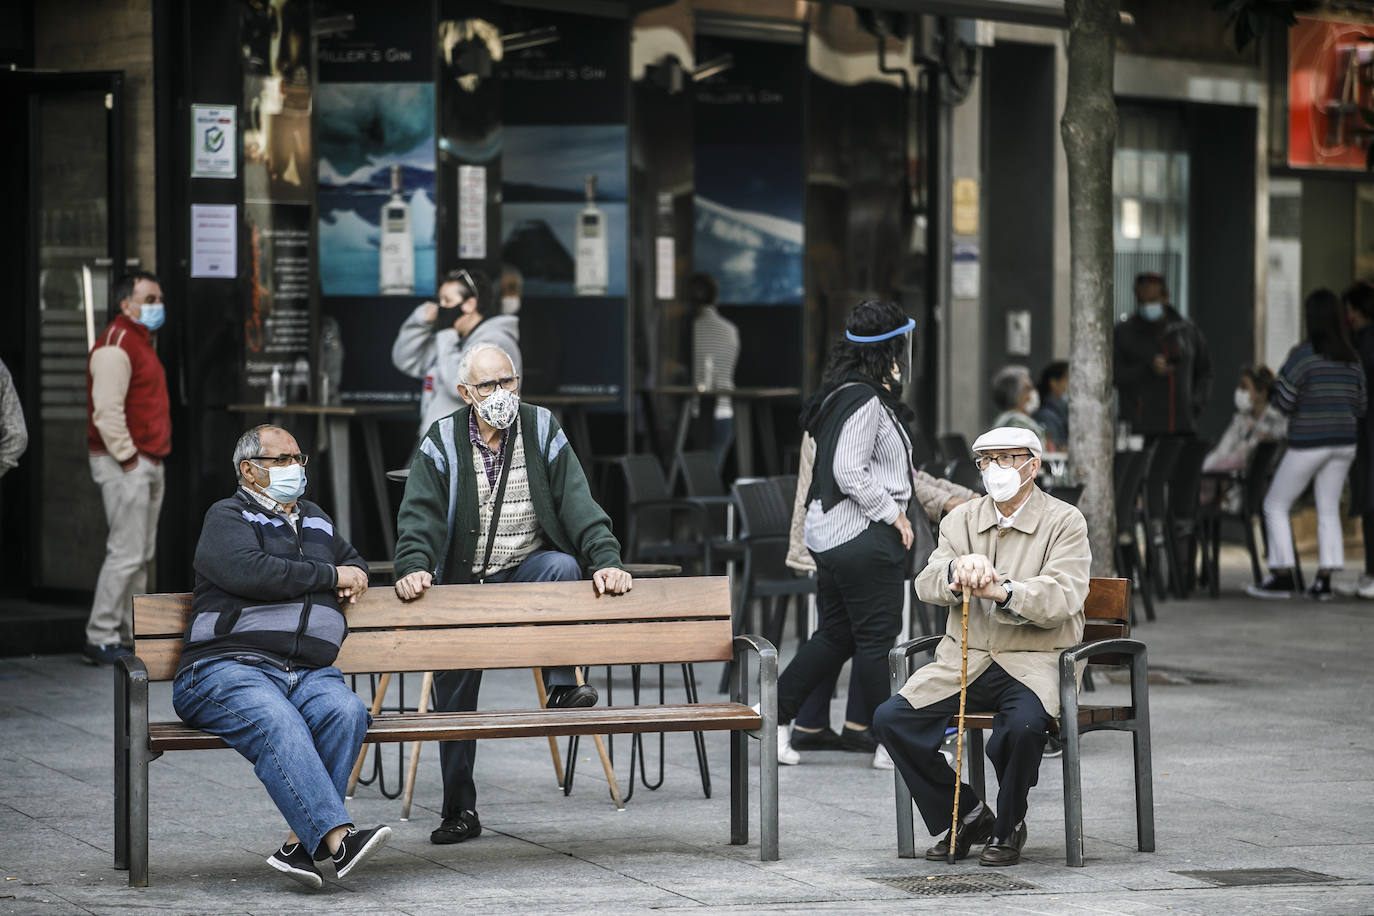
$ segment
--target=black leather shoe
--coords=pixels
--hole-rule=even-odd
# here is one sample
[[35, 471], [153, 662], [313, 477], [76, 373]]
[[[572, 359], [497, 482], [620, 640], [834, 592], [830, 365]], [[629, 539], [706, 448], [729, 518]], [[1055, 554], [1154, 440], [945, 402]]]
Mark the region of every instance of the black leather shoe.
[[444, 818], [440, 826], [431, 833], [431, 844], [444, 845], [460, 843], [478, 836], [481, 832], [481, 826], [477, 813], [473, 810], [464, 810], [458, 817]]
[[[986, 803], [982, 812], [972, 823], [961, 823], [955, 847], [956, 860], [967, 857], [973, 844], [984, 842], [991, 836], [995, 823], [995, 816]], [[949, 831], [938, 843], [926, 850], [925, 859], [932, 861], [946, 861], [948, 854]]]
[[815, 732], [798, 729], [794, 725], [791, 735], [791, 745], [794, 750], [819, 751], [825, 751], [840, 750], [844, 748], [840, 737], [831, 729], [827, 727]]
[[845, 726], [840, 734], [839, 739], [843, 750], [871, 754], [877, 750], [877, 743], [871, 733], [870, 729], [853, 729]]
[[576, 685], [557, 686], [550, 689], [546, 708], [578, 708], [595, 706], [599, 698], [598, 692], [592, 685]]
[[980, 866], [1009, 866], [1019, 863], [1021, 851], [1027, 839], [1027, 830], [1023, 820], [1008, 838], [993, 838], [988, 841], [980, 855], [979, 862]]

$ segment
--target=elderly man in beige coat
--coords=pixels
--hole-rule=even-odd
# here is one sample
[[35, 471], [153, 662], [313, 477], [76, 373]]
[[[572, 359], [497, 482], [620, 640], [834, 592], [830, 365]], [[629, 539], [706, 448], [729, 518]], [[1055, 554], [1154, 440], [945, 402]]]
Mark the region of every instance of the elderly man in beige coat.
[[871, 727], [899, 769], [932, 835], [947, 830], [943, 839], [925, 852], [927, 860], [945, 860], [949, 848], [955, 775], [938, 750], [958, 707], [962, 595], [966, 588], [970, 595], [968, 650], [968, 708], [997, 714], [987, 753], [997, 772], [999, 788], [995, 815], [967, 784], [960, 790], [960, 825], [954, 842], [956, 857], [966, 857], [974, 843], [986, 842], [979, 859], [981, 866], [1016, 865], [1026, 838], [1025, 818], [1029, 789], [1036, 784], [1048, 727], [1058, 714], [1058, 655], [1081, 641], [1091, 556], [1084, 517], [1075, 507], [1054, 498], [1037, 488], [1041, 441], [1029, 430], [1001, 426], [982, 435], [973, 445], [988, 495], [956, 507], [941, 523], [939, 544], [915, 582], [920, 600], [952, 609], [934, 661], [917, 670], [900, 692], [878, 708]]

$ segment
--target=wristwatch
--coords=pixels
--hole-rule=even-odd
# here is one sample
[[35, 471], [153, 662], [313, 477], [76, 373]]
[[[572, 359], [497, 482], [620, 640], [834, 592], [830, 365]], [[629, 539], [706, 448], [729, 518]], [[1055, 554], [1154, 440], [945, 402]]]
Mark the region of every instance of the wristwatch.
[[1002, 601], [996, 602], [999, 608], [1007, 609], [1013, 593], [1012, 582], [1010, 579], [1004, 579], [1000, 584], [1004, 589], [1006, 593], [1006, 597]]

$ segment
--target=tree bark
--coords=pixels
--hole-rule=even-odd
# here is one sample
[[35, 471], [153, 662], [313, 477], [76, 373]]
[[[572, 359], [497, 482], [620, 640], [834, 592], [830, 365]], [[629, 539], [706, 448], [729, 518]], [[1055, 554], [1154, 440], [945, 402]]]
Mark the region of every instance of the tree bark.
[[1068, 166], [1071, 267], [1071, 366], [1069, 388], [1071, 472], [1085, 485], [1078, 505], [1086, 516], [1094, 577], [1115, 575], [1114, 435], [1112, 385], [1113, 279], [1112, 182], [1113, 154], [1117, 120], [1113, 88], [1114, 56], [1120, 0], [1066, 0], [1068, 67], [1065, 110], [1060, 125]]

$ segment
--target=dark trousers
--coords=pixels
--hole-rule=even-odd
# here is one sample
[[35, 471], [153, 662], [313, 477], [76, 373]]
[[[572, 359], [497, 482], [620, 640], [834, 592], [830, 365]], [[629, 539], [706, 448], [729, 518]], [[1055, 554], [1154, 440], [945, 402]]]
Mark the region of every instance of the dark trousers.
[[[463, 811], [476, 809], [476, 791], [473, 776], [476, 741], [440, 741], [440, 763], [444, 787], [442, 818], [456, 818]], [[486, 583], [578, 580], [583, 575], [576, 558], [556, 551], [542, 550], [528, 556], [520, 566], [486, 577]], [[449, 670], [435, 673], [433, 684], [433, 704], [436, 711], [474, 711], [477, 707], [482, 670]], [[546, 672], [546, 682], [554, 687], [575, 684], [575, 676], [572, 668], [558, 668]]]
[[[1028, 790], [1036, 784], [1049, 724], [1053, 721], [1034, 692], [994, 664], [968, 686], [967, 709], [979, 711], [995, 710], [996, 714], [986, 753], [993, 764], [999, 783], [995, 837], [1008, 838], [1026, 815]], [[903, 696], [893, 696], [879, 707], [871, 725], [873, 736], [886, 747], [908, 787], [930, 833], [937, 836], [950, 829], [955, 773], [939, 751], [947, 728], [953, 724], [958, 712], [958, 694], [919, 709], [913, 708]], [[960, 790], [960, 818], [966, 815], [981, 801], [967, 783]]]
[[1374, 576], [1374, 511], [1367, 511], [1362, 514], [1362, 527], [1365, 555], [1365, 565], [1364, 569], [1367, 576]]
[[816, 554], [819, 626], [778, 680], [778, 714], [780, 724], [791, 723], [816, 685], [834, 679], [852, 654], [862, 696], [863, 720], [871, 722], [872, 713], [889, 696], [887, 655], [901, 629], [906, 556], [898, 531], [892, 526], [874, 522], [857, 537], [833, 549]]
[[[837, 671], [832, 675], [825, 678], [811, 692], [795, 716], [794, 725], [818, 730], [830, 727], [830, 704], [841, 672]], [[851, 666], [845, 714], [845, 720], [862, 725], [868, 725], [868, 714], [864, 705], [857, 666]]]

